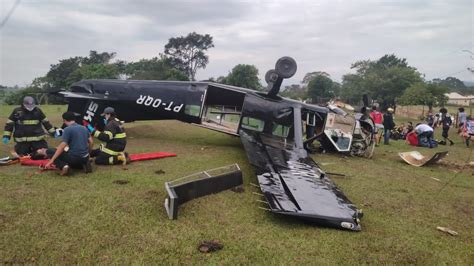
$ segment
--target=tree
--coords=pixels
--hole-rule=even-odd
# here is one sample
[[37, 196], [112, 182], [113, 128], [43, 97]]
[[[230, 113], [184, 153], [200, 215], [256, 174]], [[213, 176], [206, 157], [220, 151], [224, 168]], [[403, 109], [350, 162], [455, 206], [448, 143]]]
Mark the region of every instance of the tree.
[[424, 105], [428, 106], [430, 112], [434, 106], [443, 106], [447, 102], [447, 98], [444, 94], [448, 91], [446, 87], [435, 83], [429, 83], [419, 82], [412, 85], [406, 89], [404, 93], [400, 98], [398, 102], [404, 105]]
[[258, 74], [258, 70], [255, 66], [251, 65], [243, 64], [237, 64], [232, 70], [226, 77], [222, 78], [218, 78], [218, 81], [225, 84], [242, 87], [257, 90], [263, 90], [262, 86], [259, 81]]
[[32, 96], [38, 100], [38, 96], [42, 95], [44, 93], [38, 88], [32, 87], [28, 87], [26, 88], [18, 89], [11, 92], [7, 94], [4, 100], [5, 103], [11, 105], [18, 105], [22, 103], [24, 97], [27, 96]]
[[177, 80], [184, 81], [188, 80], [187, 76], [179, 70], [172, 67], [170, 60], [164, 57], [159, 58], [155, 57], [151, 59], [141, 59], [140, 61], [127, 64], [125, 68], [125, 72], [130, 79], [153, 80]]
[[[87, 67], [91, 65], [110, 65], [110, 60], [115, 57], [116, 53], [112, 52], [106, 52], [98, 53], [97, 51], [91, 50], [88, 57], [77, 56], [66, 59], [60, 60], [58, 64], [51, 65], [50, 69], [46, 75], [48, 86], [54, 90], [56, 90], [69, 87], [72, 83], [88, 77], [86, 76], [101, 78], [109, 78], [113, 76], [114, 78], [118, 77], [118, 68], [114, 69], [117, 71], [116, 75], [112, 75], [104, 72], [110, 72], [114, 67]], [[80, 70], [80, 68], [85, 68], [84, 70]]]
[[81, 63], [85, 65], [100, 64], [109, 64], [112, 59], [116, 56], [116, 53], [114, 52], [105, 52], [99, 53], [96, 51], [92, 50], [89, 52], [89, 56], [84, 58], [83, 59]]
[[51, 67], [46, 76], [51, 87], [55, 89], [59, 89], [68, 87], [68, 83], [69, 75], [78, 69], [81, 65], [83, 57], [73, 57], [66, 59], [60, 60], [58, 64], [51, 65]]
[[391, 106], [395, 106], [397, 98], [403, 95], [404, 91], [413, 84], [422, 81], [420, 73], [414, 68], [409, 66], [406, 60], [399, 58], [393, 55], [385, 55], [376, 61], [366, 60], [358, 61], [352, 64], [351, 68], [356, 70], [356, 74], [348, 74], [343, 76], [343, 81], [340, 93], [344, 100], [353, 103], [359, 102], [363, 94], [367, 94], [373, 99], [377, 100], [381, 105], [383, 110]]
[[168, 42], [165, 46], [165, 50], [164, 52], [171, 60], [172, 65], [187, 75], [190, 80], [195, 80], [196, 72], [198, 68], [205, 68], [209, 61], [208, 57], [204, 52], [213, 47], [214, 47], [212, 37], [208, 34], [203, 35], [193, 32], [184, 37], [170, 38]]
[[82, 66], [69, 75], [66, 81], [69, 84], [85, 79], [116, 79], [118, 76], [117, 66], [110, 64], [92, 64], [90, 65], [86, 65]]
[[308, 93], [307, 92], [307, 86], [302, 86], [298, 84], [291, 84], [293, 85], [285, 86], [285, 87], [283, 91], [281, 92], [280, 93], [281, 96], [298, 100], [302, 100], [306, 98]]
[[325, 76], [329, 78], [330, 76], [329, 74], [323, 71], [313, 71], [315, 72], [310, 72], [306, 74], [305, 75], [302, 81], [303, 84], [307, 85], [314, 77], [319, 76]]
[[313, 103], [319, 103], [324, 102], [331, 98], [335, 97], [334, 91], [333, 88], [333, 81], [327, 76], [323, 75], [320, 75], [313, 77], [309, 82], [307, 87], [308, 95], [312, 99]]
[[444, 86], [448, 87], [449, 91], [453, 91], [463, 93], [466, 89], [467, 88], [465, 84], [460, 80], [454, 77], [448, 77], [444, 79], [433, 79], [433, 83], [439, 84]]

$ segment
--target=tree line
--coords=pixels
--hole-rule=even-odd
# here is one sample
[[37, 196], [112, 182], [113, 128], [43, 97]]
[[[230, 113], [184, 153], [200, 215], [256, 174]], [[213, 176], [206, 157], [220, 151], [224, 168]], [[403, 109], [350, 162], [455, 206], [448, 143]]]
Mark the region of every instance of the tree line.
[[[170, 38], [164, 48], [163, 52], [152, 58], [129, 62], [121, 60], [115, 60], [116, 52], [104, 52], [90, 51], [88, 56], [78, 56], [60, 60], [57, 64], [52, 64], [48, 72], [43, 76], [34, 79], [30, 86], [22, 89], [12, 90], [0, 85], [0, 97], [8, 104], [18, 104], [25, 95], [34, 95], [40, 103], [63, 103], [61, 98], [51, 93], [64, 89], [68, 89], [72, 83], [85, 79], [118, 79], [195, 81], [197, 70], [206, 67], [209, 62], [208, 50], [214, 47], [213, 38], [208, 34], [200, 34], [193, 32], [185, 36]], [[332, 80], [329, 74], [323, 71], [315, 71], [306, 74], [300, 84], [289, 85], [281, 92], [281, 96], [303, 100], [308, 99], [314, 103], [324, 103], [331, 99], [338, 99], [357, 105], [365, 94], [375, 101], [384, 109], [397, 104], [410, 105], [426, 105], [430, 108], [439, 105], [443, 105], [446, 101], [444, 94], [450, 90], [474, 94], [474, 88], [466, 87], [463, 82], [453, 77], [426, 81], [421, 73], [404, 59], [388, 53], [377, 60], [363, 60], [355, 62], [350, 67], [356, 72], [343, 75], [341, 84]], [[238, 64], [226, 76], [210, 77], [208, 81], [248, 88], [258, 90], [264, 89], [258, 77], [260, 72], [254, 65]]]

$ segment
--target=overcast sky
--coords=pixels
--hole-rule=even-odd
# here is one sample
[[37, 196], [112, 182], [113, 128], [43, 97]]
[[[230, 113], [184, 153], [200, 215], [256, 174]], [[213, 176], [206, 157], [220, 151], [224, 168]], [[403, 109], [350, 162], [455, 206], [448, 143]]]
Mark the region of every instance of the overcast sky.
[[[22, 0], [0, 31], [0, 85], [27, 85], [35, 78], [46, 74], [50, 66], [65, 58], [88, 55], [89, 50], [117, 52], [117, 59], [132, 61], [156, 56], [162, 52], [169, 38], [186, 35], [192, 31], [213, 36], [215, 47], [209, 50], [210, 61], [206, 69], [198, 69], [197, 80], [226, 75], [237, 64], [253, 64], [259, 69], [262, 81], [266, 71], [271, 68], [280, 56], [290, 56], [298, 62], [298, 72], [289, 83], [299, 83], [306, 72], [327, 71], [334, 80], [340, 81], [343, 75], [351, 71], [350, 66], [355, 61], [365, 59], [375, 60], [386, 54], [393, 53], [408, 60], [409, 64], [417, 68], [428, 80], [453, 76], [466, 81], [473, 81], [473, 74], [465, 69], [474, 65], [474, 61], [468, 51], [474, 52], [474, 0], [460, 0], [354, 1], [296, 1], [257, 0], [241, 1], [209, 0], [193, 1], [139, 0], [77, 0], [73, 1], [37, 0]], [[3, 21], [17, 0], [0, 0], [0, 21]]]

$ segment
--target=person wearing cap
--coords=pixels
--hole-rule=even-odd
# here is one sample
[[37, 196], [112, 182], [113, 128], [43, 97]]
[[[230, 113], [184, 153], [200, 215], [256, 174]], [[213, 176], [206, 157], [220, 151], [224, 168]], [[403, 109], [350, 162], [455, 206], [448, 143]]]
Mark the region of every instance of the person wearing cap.
[[390, 108], [388, 108], [386, 113], [383, 116], [384, 135], [384, 145], [388, 145], [389, 143], [390, 135], [392, 130], [394, 129], [395, 125], [394, 120], [393, 122], [393, 117], [392, 112], [393, 114], [394, 109]]
[[5, 145], [9, 142], [12, 136], [15, 143], [15, 152], [21, 156], [30, 155], [34, 153], [39, 149], [48, 148], [48, 146], [45, 140], [45, 129], [54, 137], [55, 129], [51, 124], [41, 109], [35, 105], [35, 100], [30, 96], [24, 97], [22, 106], [15, 108], [9, 116], [4, 129], [2, 141]]
[[92, 137], [89, 134], [88, 130], [83, 126], [75, 122], [75, 116], [73, 112], [65, 112], [62, 116], [66, 128], [63, 130], [62, 141], [57, 147], [56, 149], [48, 149], [46, 152], [50, 159], [44, 167], [49, 169], [53, 163], [61, 170], [60, 175], [68, 175], [70, 168], [74, 168], [78, 169], [83, 168], [86, 173], [92, 172], [92, 170], [89, 159], [89, 153], [92, 147], [93, 143]]
[[96, 149], [91, 152], [91, 157], [95, 157], [95, 163], [103, 165], [125, 164], [129, 161], [128, 154], [124, 151], [127, 143], [126, 138], [126, 134], [122, 122], [116, 118], [116, 114], [113, 107], [106, 107], [103, 113], [105, 126], [102, 132], [96, 129], [90, 124], [87, 125], [87, 128], [92, 135], [105, 143], [105, 147], [102, 143], [99, 149]]

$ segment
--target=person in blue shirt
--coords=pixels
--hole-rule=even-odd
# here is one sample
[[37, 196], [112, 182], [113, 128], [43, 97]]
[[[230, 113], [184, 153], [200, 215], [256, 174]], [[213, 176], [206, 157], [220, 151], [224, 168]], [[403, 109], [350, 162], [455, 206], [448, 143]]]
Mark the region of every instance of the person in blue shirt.
[[44, 168], [50, 167], [54, 163], [61, 171], [60, 175], [68, 175], [70, 168], [83, 168], [87, 174], [92, 171], [89, 159], [89, 153], [93, 144], [92, 138], [85, 127], [75, 122], [75, 116], [73, 112], [65, 112], [62, 116], [64, 123], [67, 127], [63, 131], [62, 141], [57, 148], [48, 150], [48, 157], [51, 158]]

